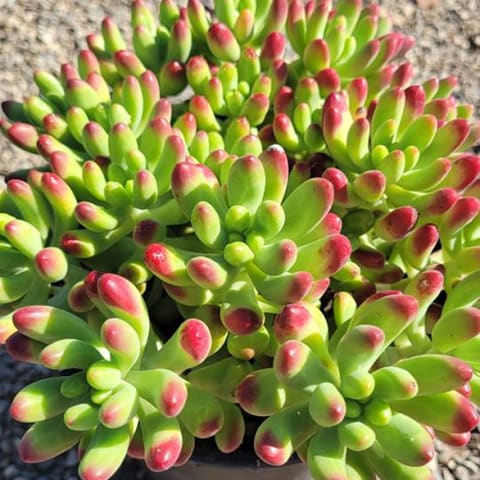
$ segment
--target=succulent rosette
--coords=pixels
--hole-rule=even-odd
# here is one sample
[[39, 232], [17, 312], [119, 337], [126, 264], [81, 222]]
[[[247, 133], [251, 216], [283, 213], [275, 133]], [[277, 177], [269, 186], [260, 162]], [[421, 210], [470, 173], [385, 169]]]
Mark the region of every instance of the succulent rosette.
[[58, 75], [37, 71], [33, 76], [40, 92], [21, 101], [5, 101], [0, 128], [12, 143], [47, 160], [41, 168], [11, 174], [0, 197], [0, 340], [15, 360], [40, 364], [63, 374], [28, 385], [13, 400], [11, 412], [15, 419], [33, 424], [20, 443], [20, 454], [27, 463], [47, 460], [79, 444], [81, 479], [110, 479], [127, 455], [144, 459], [150, 470], [161, 471], [188, 461], [196, 439], [212, 438], [221, 452], [239, 449], [252, 424], [257, 430], [253, 442], [258, 458], [271, 465], [283, 465], [295, 452], [317, 480], [374, 478], [432, 479], [428, 465], [434, 454], [434, 437], [455, 446], [465, 445], [478, 421], [476, 406], [480, 401], [480, 302], [480, 157], [468, 151], [480, 138], [471, 107], [454, 98], [454, 76], [411, 86], [412, 66], [401, 59], [413, 45], [412, 38], [390, 31], [391, 24], [376, 5], [363, 6], [362, 1], [218, 0], [210, 10], [197, 0], [180, 7], [172, 0], [160, 0], [159, 21], [142, 0], [132, 1], [132, 49], [113, 20], [107, 17], [73, 64], [63, 64]]
[[[323, 158], [319, 173], [335, 185], [334, 211], [342, 217], [345, 232], [353, 242], [354, 252], [352, 257], [370, 281], [384, 283], [396, 283], [406, 272], [409, 276], [431, 264], [444, 263], [450, 271], [448, 285], [456, 279], [453, 259], [465, 245], [473, 247], [477, 241], [477, 217], [480, 205], [475, 195], [475, 183], [480, 171], [480, 157], [467, 151], [478, 139], [478, 124], [470, 121], [471, 109], [469, 105], [458, 105], [451, 93], [456, 84], [456, 78], [448, 77], [440, 81], [435, 80], [405, 88], [396, 87], [387, 90], [375, 101], [361, 106], [355, 102], [360, 97], [352, 96], [352, 89], [333, 93], [327, 99], [323, 108], [322, 128], [329, 156]], [[364, 90], [361, 97], [366, 98], [367, 86], [365, 80], [358, 78], [351, 83]]]
[[189, 84], [196, 95], [190, 100], [190, 111], [198, 110], [197, 104], [208, 103], [211, 110], [210, 118], [202, 121], [202, 115], [198, 119], [204, 124], [206, 129], [217, 131], [223, 131], [227, 137], [233, 137], [242, 138], [237, 134], [233, 136], [234, 128], [231, 124], [239, 117], [248, 122], [248, 127], [244, 127], [247, 135], [253, 128], [262, 125], [270, 109], [270, 99], [273, 95], [274, 86], [271, 77], [267, 74], [262, 72], [261, 57], [253, 47], [246, 47], [241, 53], [237, 63], [223, 62], [218, 66], [211, 67], [205, 58], [200, 56], [193, 56], [186, 65], [186, 73]]
[[[341, 224], [337, 216], [328, 213], [333, 201], [333, 188], [331, 183], [321, 178], [312, 178], [297, 186], [289, 181], [287, 156], [281, 147], [272, 145], [259, 156], [247, 155], [217, 165], [220, 182], [212, 170], [204, 165], [187, 161], [176, 164], [172, 177], [172, 191], [180, 207], [190, 221], [194, 235], [189, 249], [173, 247], [169, 242], [150, 244], [145, 251], [145, 262], [154, 275], [160, 278], [167, 293], [179, 303], [188, 306], [217, 305], [226, 328], [234, 335], [248, 335], [256, 332], [265, 324], [265, 314], [277, 312], [282, 305], [302, 300], [317, 302], [328, 285], [328, 278], [342, 268], [351, 253], [348, 239], [339, 233]], [[306, 215], [298, 215], [301, 208]]]
[[12, 320], [12, 313], [17, 307], [35, 304], [49, 303], [53, 305], [66, 306], [66, 299], [70, 288], [86, 274], [82, 266], [71, 261], [60, 247], [60, 237], [65, 229], [77, 225], [73, 213], [76, 202], [75, 195], [65, 182], [55, 174], [32, 171], [26, 181], [19, 179], [10, 179], [1, 195], [0, 232], [1, 238], [1, 259], [0, 303], [2, 307], [2, 315], [0, 319], [0, 343], [4, 343], [15, 330]]
[[[141, 295], [135, 286], [122, 277], [112, 274], [95, 275], [90, 273], [84, 284], [86, 296], [80, 303], [78, 295], [72, 301], [72, 309], [91, 309], [86, 319], [65, 310], [42, 305], [24, 307], [15, 311], [12, 319], [18, 331], [7, 340], [7, 351], [15, 358], [34, 363], [40, 363], [52, 370], [76, 370], [73, 374], [46, 378], [27, 386], [16, 395], [11, 406], [11, 414], [17, 420], [34, 424], [25, 434], [18, 448], [23, 461], [36, 462], [47, 460], [78, 444], [80, 457], [79, 473], [82, 479], [108, 479], [114, 474], [127, 454], [144, 459], [151, 470], [162, 471], [187, 460], [193, 447], [193, 435], [203, 438], [217, 434], [221, 438], [232, 424], [236, 426], [241, 418], [233, 405], [229, 406], [182, 378], [180, 374], [202, 362], [210, 354], [211, 338], [208, 327], [198, 319], [185, 320], [167, 341], [162, 343], [151, 329], [149, 315]], [[198, 416], [196, 409], [200, 403], [205, 406], [203, 414]]]
[[290, 46], [298, 56], [290, 68], [298, 77], [305, 74], [318, 75], [321, 84], [324, 80], [329, 83], [337, 77], [337, 83], [343, 83], [358, 76], [363, 76], [369, 78], [369, 83], [376, 84], [380, 77], [387, 75], [386, 70], [390, 69], [390, 76], [396, 70], [388, 63], [402, 57], [414, 45], [414, 39], [395, 32], [391, 32], [391, 19], [384, 15], [378, 5], [363, 6], [360, 0], [347, 0], [334, 3], [330, 1], [312, 2], [305, 3], [298, 0], [292, 0], [289, 5], [286, 27], [286, 32]]
[[267, 142], [274, 138], [292, 154], [303, 160], [310, 154], [326, 151], [320, 120], [325, 99], [332, 93], [350, 87], [354, 96], [367, 92], [356, 92], [359, 76], [368, 86], [368, 103], [378, 97], [386, 88], [406, 85], [413, 74], [410, 63], [397, 63], [413, 45], [413, 39], [390, 31], [390, 20], [383, 16], [377, 5], [372, 5], [362, 8], [362, 2], [354, 1], [339, 2], [334, 6], [329, 2], [309, 2], [291, 1], [286, 27], [287, 40], [295, 52], [291, 61], [284, 62], [285, 40], [280, 34], [273, 34], [266, 40], [262, 54], [263, 63], [269, 66], [273, 78], [277, 78], [284, 70], [288, 71], [285, 81], [275, 89], [272, 103], [274, 107], [272, 121], [261, 130], [261, 137]]
[[[422, 280], [430, 286], [429, 299], [423, 290], [412, 285], [408, 294], [397, 291], [387, 291], [373, 295], [357, 307], [349, 294], [338, 294], [334, 302], [334, 318], [339, 328], [330, 337], [327, 322], [318, 309], [313, 315], [311, 308], [301, 302], [287, 305], [274, 320], [274, 332], [280, 344], [271, 368], [256, 370], [245, 377], [238, 389], [239, 404], [252, 415], [267, 416], [255, 435], [255, 450], [262, 460], [272, 465], [283, 465], [295, 450], [308, 463], [312, 476], [317, 479], [338, 478], [364, 478], [375, 474], [382, 478], [433, 478], [427, 465], [434, 456], [433, 431], [441, 439], [457, 446], [468, 442], [470, 430], [479, 422], [476, 407], [469, 399], [473, 368], [457, 354], [478, 336], [478, 326], [474, 334], [466, 324], [478, 323], [478, 309], [451, 304], [452, 309], [442, 315], [431, 331], [433, 349], [422, 354], [402, 356], [402, 338], [424, 315], [426, 308], [441, 288], [441, 274], [434, 272], [432, 278]], [[461, 317], [462, 333], [452, 339], [450, 326]]]
[[[330, 2], [310, 3], [290, 2], [286, 25], [286, 36], [280, 30], [271, 32], [264, 40], [260, 50], [247, 46], [240, 50], [234, 64], [232, 59], [210, 68], [206, 59], [200, 56], [192, 57], [186, 65], [187, 81], [197, 94], [206, 98], [220, 122], [211, 122], [211, 128], [225, 130], [235, 117], [245, 117], [251, 126], [262, 126], [260, 136], [265, 144], [276, 142], [280, 144], [290, 153], [299, 155], [325, 150], [325, 144], [318, 120], [325, 98], [332, 92], [338, 91], [361, 74], [369, 86], [369, 101], [374, 99], [389, 86], [405, 86], [413, 73], [410, 64], [397, 65], [389, 62], [402, 57], [413, 44], [412, 39], [393, 32], [389, 34], [390, 22], [375, 5], [363, 9], [360, 1], [341, 1], [334, 8]], [[287, 40], [294, 51], [287, 50]]]
[[[367, 102], [368, 86], [364, 78], [356, 78], [347, 89], [330, 94], [323, 107], [322, 118], [322, 129], [329, 154], [333, 160], [331, 165], [342, 171], [329, 171], [326, 178], [348, 177], [344, 184], [337, 178], [337, 202], [347, 208], [358, 205], [373, 205], [384, 197], [389, 207], [398, 207], [408, 205], [423, 209], [437, 202], [447, 187], [461, 193], [472, 184], [478, 175], [478, 158], [465, 151], [478, 141], [479, 131], [477, 123], [471, 122], [471, 105], [459, 105], [451, 94], [456, 84], [456, 77], [448, 77], [440, 81], [433, 80], [421, 85], [388, 88], [375, 102]], [[349, 179], [356, 184], [346, 185]]]
[[173, 0], [160, 1], [158, 24], [155, 16], [142, 0], [132, 2], [131, 24], [133, 31], [132, 40], [133, 48], [129, 49], [126, 41], [114, 21], [108, 17], [103, 20], [101, 32], [87, 36], [88, 49], [97, 57], [103, 75], [113, 87], [126, 71], [137, 75], [147, 68], [157, 73], [163, 93], [168, 96], [180, 93], [187, 85], [185, 64], [190, 57], [200, 54], [212, 62], [229, 61], [238, 61], [243, 45], [259, 46], [269, 32], [283, 29], [287, 14], [288, 0], [276, 0], [264, 2], [258, 5], [254, 2], [246, 2], [237, 5], [233, 2], [216, 3], [214, 12], [209, 10], [198, 0], [190, 0], [186, 7], [179, 8]]
[[[164, 235], [167, 226], [185, 223], [187, 219], [176, 205], [170, 190], [170, 175], [175, 163], [183, 161], [188, 153], [186, 138], [195, 156], [207, 155], [213, 150], [223, 147], [222, 139], [210, 137], [205, 145], [203, 131], [198, 131], [194, 116], [182, 123], [183, 117], [175, 129], [170, 125], [172, 110], [170, 102], [160, 98], [159, 85], [154, 75], [147, 70], [137, 78], [129, 74], [112, 92], [101, 76], [94, 55], [88, 52], [80, 56], [88, 65], [80, 69], [81, 75], [71, 66], [64, 65], [62, 69], [63, 83], [52, 75], [38, 71], [35, 77], [43, 98], [31, 97], [22, 104], [10, 101], [4, 102], [3, 107], [13, 124], [4, 121], [3, 127], [9, 139], [22, 148], [40, 153], [49, 161], [45, 169], [53, 172], [32, 172], [30, 183], [35, 182], [45, 191], [49, 188], [53, 193], [46, 193], [56, 215], [56, 233], [47, 240], [88, 266], [106, 271], [119, 270], [137, 284], [145, 284], [150, 274], [143, 265], [141, 245], [146, 230], [157, 239]], [[38, 222], [48, 223], [42, 199], [37, 196], [27, 205], [24, 200], [22, 213]], [[10, 180], [8, 195], [18, 204], [20, 196], [12, 191], [26, 184], [19, 179]], [[102, 97], [93, 90], [98, 79], [102, 81]], [[140, 245], [139, 249], [129, 236], [135, 230], [139, 232], [135, 239]], [[59, 128], [49, 129], [54, 124], [63, 126]], [[57, 104], [47, 101], [56, 98]]]

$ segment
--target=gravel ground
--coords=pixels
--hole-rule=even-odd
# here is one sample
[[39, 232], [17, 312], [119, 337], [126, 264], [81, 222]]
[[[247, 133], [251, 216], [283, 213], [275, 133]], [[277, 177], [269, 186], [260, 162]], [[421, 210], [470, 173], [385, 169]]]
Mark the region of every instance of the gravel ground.
[[[56, 72], [60, 63], [72, 60], [75, 51], [84, 45], [84, 36], [98, 27], [101, 18], [110, 14], [123, 27], [127, 25], [129, 16], [127, 6], [131, 2], [124, 0], [0, 0], [0, 100], [10, 98], [21, 99], [24, 94], [34, 91], [31, 77], [35, 67]], [[478, 19], [479, 0], [383, 0], [379, 1], [391, 15], [398, 29], [415, 37], [418, 44], [408, 58], [414, 62], [418, 81], [435, 76], [458, 75], [460, 82], [459, 97], [476, 105], [476, 111], [480, 113], [480, 23]], [[13, 396], [22, 386], [44, 376], [42, 369], [15, 363], [0, 349], [0, 480], [77, 480], [75, 452], [70, 452], [47, 463], [36, 465], [25, 465], [20, 462], [15, 448], [25, 428], [9, 418], [8, 407]], [[454, 451], [441, 446], [440, 461], [443, 480], [480, 479], [480, 438], [475, 434], [469, 448]], [[0, 136], [0, 169], [10, 170], [35, 164], [36, 158], [12, 147]], [[117, 475], [117, 479], [130, 480], [146, 478], [135, 462], [129, 461]]]

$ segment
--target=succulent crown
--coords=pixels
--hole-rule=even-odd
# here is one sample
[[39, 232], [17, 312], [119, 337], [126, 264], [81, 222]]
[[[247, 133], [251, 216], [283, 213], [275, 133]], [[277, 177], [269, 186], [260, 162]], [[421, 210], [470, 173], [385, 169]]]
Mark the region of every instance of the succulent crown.
[[13, 400], [10, 414], [20, 422], [34, 423], [20, 442], [20, 454], [27, 463], [47, 460], [78, 444], [82, 479], [110, 479], [127, 455], [144, 459], [150, 470], [161, 471], [187, 462], [197, 439], [213, 438], [220, 451], [228, 453], [240, 447], [255, 417], [254, 450], [269, 465], [283, 465], [296, 452], [316, 479], [389, 478], [432, 478], [428, 465], [434, 454], [434, 436], [453, 445], [465, 445], [478, 421], [476, 406], [480, 401], [480, 294], [480, 157], [468, 151], [480, 138], [471, 106], [459, 103], [452, 94], [457, 82], [453, 76], [412, 86], [413, 67], [402, 59], [414, 40], [391, 30], [390, 21], [376, 5], [364, 6], [360, 0], [320, 0], [216, 1], [212, 11], [196, 0], [181, 8], [172, 0], [160, 0], [158, 20], [142, 0], [131, 5], [133, 35], [131, 48], [112, 19], [106, 17], [73, 64], [63, 64], [58, 75], [38, 70], [33, 77], [40, 92], [20, 102], [4, 101], [0, 128], [15, 145], [45, 158], [45, 166], [11, 175], [0, 195], [0, 340], [14, 359], [43, 365], [54, 371], [75, 369], [72, 375], [50, 377], [25, 387]]

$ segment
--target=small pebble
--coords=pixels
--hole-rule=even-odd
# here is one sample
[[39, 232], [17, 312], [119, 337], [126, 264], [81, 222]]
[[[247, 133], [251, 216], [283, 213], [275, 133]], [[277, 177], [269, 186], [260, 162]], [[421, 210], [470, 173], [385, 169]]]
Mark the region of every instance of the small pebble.
[[461, 480], [469, 480], [470, 478], [470, 473], [468, 469], [461, 465], [457, 467], [456, 467], [454, 471], [454, 475], [456, 479]]
[[469, 473], [472, 474], [477, 474], [480, 472], [477, 464], [476, 464], [472, 461], [468, 459], [466, 459], [462, 462], [462, 466], [468, 469]]
[[441, 470], [442, 474], [443, 480], [455, 480], [455, 478], [452, 473], [448, 470], [447, 469], [443, 469]]
[[5, 479], [9, 480], [14, 478], [18, 471], [17, 467], [14, 465], [8, 465], [5, 469], [3, 473], [5, 477]]
[[438, 7], [440, 3], [440, 0], [417, 0], [417, 4], [419, 8], [424, 9], [429, 9]]

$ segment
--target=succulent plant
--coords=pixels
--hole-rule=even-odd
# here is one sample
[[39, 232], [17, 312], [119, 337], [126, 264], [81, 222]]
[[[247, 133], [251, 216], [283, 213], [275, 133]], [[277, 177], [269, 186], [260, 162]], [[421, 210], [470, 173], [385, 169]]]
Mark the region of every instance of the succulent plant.
[[[325, 326], [315, 322], [313, 316], [300, 303], [287, 306], [275, 320], [275, 331], [282, 344], [274, 356], [273, 370], [277, 388], [292, 389], [308, 395], [304, 402], [272, 413], [260, 426], [255, 437], [255, 451], [264, 461], [276, 465], [284, 464], [293, 450], [300, 449], [308, 464], [314, 478], [350, 478], [349, 470], [373, 471], [382, 478], [430, 478], [431, 473], [425, 465], [434, 457], [433, 438], [424, 425], [440, 431], [442, 436], [466, 435], [478, 421], [476, 407], [457, 391], [471, 379], [472, 367], [451, 355], [428, 353], [392, 361], [391, 345], [417, 317], [419, 302], [413, 297], [397, 291], [374, 294], [353, 313], [345, 328], [340, 327], [330, 340], [324, 336]], [[252, 388], [263, 399], [268, 397], [263, 390], [273, 385], [264, 386], [261, 381], [262, 371], [256, 371], [245, 379], [239, 388], [248, 403], [244, 406], [240, 394], [240, 405], [255, 409], [255, 396], [248, 391]], [[446, 351], [445, 338], [438, 327], [432, 333], [433, 343]], [[434, 406], [442, 404], [442, 414]]]
[[46, 173], [42, 175], [38, 172], [32, 171], [28, 183], [20, 179], [13, 179], [9, 181], [6, 189], [2, 193], [1, 233], [2, 239], [1, 295], [2, 315], [0, 319], [0, 337], [3, 343], [14, 330], [12, 319], [12, 313], [15, 308], [35, 304], [41, 304], [49, 301], [53, 304], [65, 304], [69, 289], [87, 273], [81, 266], [69, 261], [64, 251], [59, 248], [59, 237], [71, 224], [72, 214], [75, 203], [75, 196], [66, 183], [54, 173]]
[[[160, 0], [159, 21], [142, 0], [132, 2], [133, 47], [129, 48], [114, 20], [106, 17], [99, 33], [90, 34], [76, 64], [62, 64], [58, 76], [39, 70], [33, 75], [40, 92], [20, 102], [4, 101], [0, 128], [14, 144], [45, 159], [43, 167], [11, 174], [0, 196], [0, 341], [13, 358], [63, 372], [27, 386], [14, 399], [10, 413], [19, 421], [33, 423], [19, 445], [25, 462], [44, 461], [78, 444], [81, 479], [110, 479], [127, 455], [144, 459], [149, 469], [159, 472], [188, 462], [197, 439], [212, 438], [221, 452], [230, 453], [250, 441], [261, 461], [282, 466], [295, 452], [316, 479], [433, 478], [427, 463], [434, 457], [434, 437], [455, 446], [465, 445], [478, 421], [476, 405], [480, 404], [480, 276], [480, 157], [468, 151], [480, 138], [471, 106], [458, 103], [452, 94], [457, 82], [452, 76], [411, 86], [413, 68], [401, 59], [413, 45], [413, 39], [391, 31], [390, 21], [376, 5], [363, 6], [360, 0], [215, 1], [213, 10], [194, 0], [179, 8], [173, 0]], [[257, 430], [249, 439], [251, 423]]]
[[[191, 224], [194, 235], [189, 250], [173, 248], [167, 243], [152, 243], [145, 249], [145, 260], [148, 267], [161, 280], [168, 294], [179, 303], [187, 306], [218, 305], [223, 323], [233, 335], [252, 335], [265, 324], [265, 313], [275, 313], [285, 304], [307, 299], [311, 302], [317, 301], [328, 286], [328, 278], [339, 270], [349, 258], [350, 248], [348, 240], [339, 233], [340, 224], [337, 217], [328, 213], [333, 200], [333, 189], [330, 183], [321, 178], [312, 178], [299, 185], [284, 197], [289, 183], [287, 158], [282, 148], [273, 145], [258, 157], [248, 155], [238, 158], [231, 163], [227, 159], [216, 172], [225, 179], [223, 186], [218, 180], [214, 172], [204, 165], [187, 162], [177, 163], [172, 174], [173, 195]], [[305, 204], [310, 211], [299, 217], [298, 210]]]
[[[159, 348], [159, 340], [151, 330], [148, 312], [139, 291], [123, 277], [112, 274], [95, 275], [90, 274], [85, 281], [85, 289], [95, 311], [90, 313], [87, 321], [67, 311], [47, 306], [27, 306], [14, 311], [13, 321], [18, 331], [7, 339], [6, 348], [13, 357], [33, 362], [39, 362], [53, 370], [77, 370], [75, 374], [43, 379], [28, 386], [18, 393], [11, 406], [11, 414], [17, 420], [34, 424], [23, 437], [19, 448], [23, 460], [33, 462], [49, 459], [79, 443], [81, 459], [79, 471], [82, 478], [108, 478], [117, 470], [130, 448], [143, 448], [147, 465], [153, 470], [164, 470], [176, 463], [182, 452], [182, 428], [193, 421], [189, 416], [187, 403], [192, 402], [195, 395], [186, 393], [192, 389], [179, 374], [202, 362], [209, 353], [211, 345], [210, 332], [204, 323], [196, 319], [189, 319], [182, 323], [172, 337]], [[52, 441], [45, 441], [45, 436], [52, 435], [53, 430], [56, 434]], [[182, 411], [182, 427], [177, 418]], [[154, 363], [155, 368], [147, 368]]]

